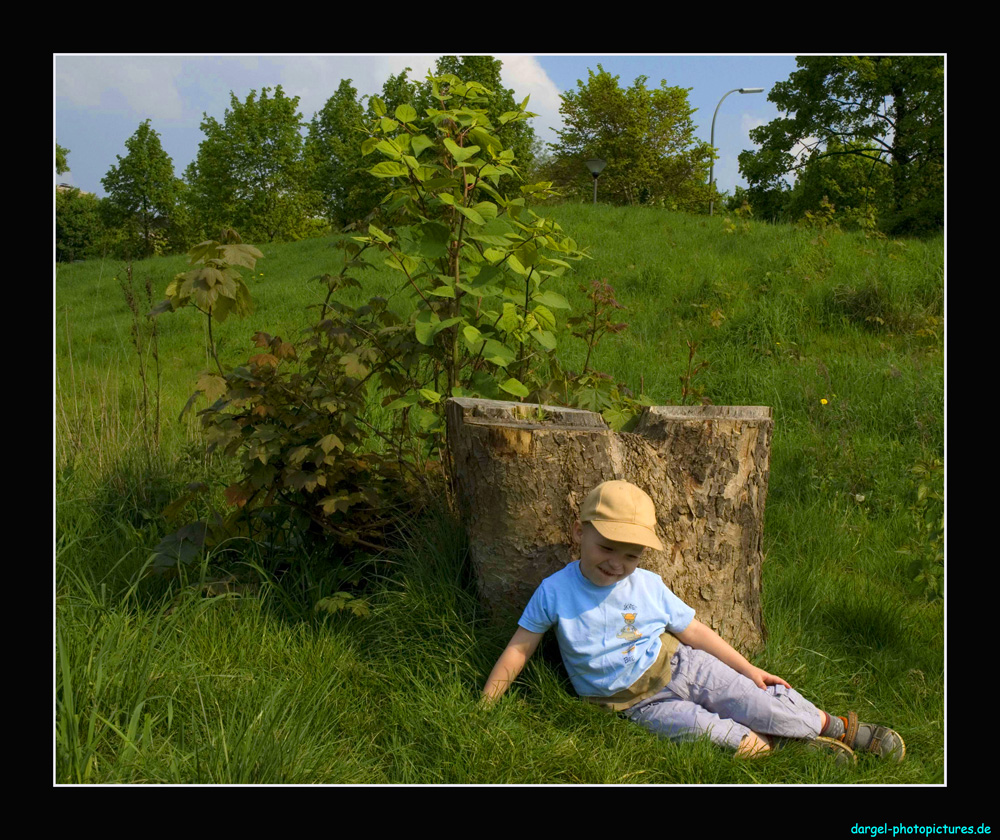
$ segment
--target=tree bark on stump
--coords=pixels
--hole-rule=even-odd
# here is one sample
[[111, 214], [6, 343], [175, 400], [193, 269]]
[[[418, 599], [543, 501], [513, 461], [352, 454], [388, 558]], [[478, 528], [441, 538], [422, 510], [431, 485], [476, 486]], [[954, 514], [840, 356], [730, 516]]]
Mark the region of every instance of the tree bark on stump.
[[773, 424], [770, 406], [661, 406], [646, 408], [631, 432], [613, 432], [598, 413], [570, 408], [488, 400], [452, 398], [447, 403], [448, 447], [455, 489], [482, 600], [494, 621], [513, 624], [541, 580], [578, 557], [570, 533], [585, 494], [602, 481], [623, 478], [648, 492], [657, 509], [657, 533], [666, 550], [646, 549], [640, 566], [658, 574], [676, 594], [695, 609], [697, 617], [746, 654], [759, 651], [766, 637], [761, 610], [762, 533]]

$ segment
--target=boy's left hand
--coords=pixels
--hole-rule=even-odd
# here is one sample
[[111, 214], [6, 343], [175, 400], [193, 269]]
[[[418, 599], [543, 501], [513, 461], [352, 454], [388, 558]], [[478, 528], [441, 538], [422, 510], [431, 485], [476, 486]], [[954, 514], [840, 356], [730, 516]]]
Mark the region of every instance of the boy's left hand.
[[746, 674], [759, 688], [764, 689], [769, 685], [781, 685], [787, 688], [791, 688], [790, 684], [782, 678], [771, 674], [755, 666], [751, 666], [750, 672]]

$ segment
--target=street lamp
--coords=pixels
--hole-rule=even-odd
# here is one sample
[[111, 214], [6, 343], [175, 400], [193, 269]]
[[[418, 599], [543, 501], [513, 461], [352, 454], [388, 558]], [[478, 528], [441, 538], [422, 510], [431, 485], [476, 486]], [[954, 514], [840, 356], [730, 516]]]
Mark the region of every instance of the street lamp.
[[[721, 105], [723, 100], [730, 94], [734, 92], [738, 92], [742, 94], [758, 93], [763, 92], [763, 88], [739, 88], [727, 92], [720, 100], [713, 116], [711, 135], [711, 145], [714, 152], [714, 132], [715, 118]], [[713, 178], [714, 170], [714, 156], [710, 168], [709, 186], [711, 187], [714, 182]], [[710, 216], [713, 215], [714, 200], [710, 198]]]
[[597, 188], [597, 180], [600, 174], [607, 164], [604, 160], [595, 158], [585, 161], [585, 164], [592, 175], [594, 180], [594, 197], [593, 202], [596, 206]]

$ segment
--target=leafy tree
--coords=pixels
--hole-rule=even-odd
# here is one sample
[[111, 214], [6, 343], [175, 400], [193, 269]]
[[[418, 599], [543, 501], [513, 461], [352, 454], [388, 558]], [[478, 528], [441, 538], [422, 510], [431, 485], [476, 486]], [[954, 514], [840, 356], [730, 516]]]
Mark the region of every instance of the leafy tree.
[[177, 201], [166, 231], [170, 252], [175, 253], [185, 253], [195, 244], [207, 240], [209, 236], [207, 231], [202, 230], [198, 224], [196, 216], [191, 206], [190, 197], [190, 187], [182, 178], [176, 178], [175, 183]]
[[818, 213], [825, 198], [835, 208], [834, 219], [840, 223], [861, 224], [882, 217], [891, 210], [892, 183], [889, 168], [859, 155], [844, 154], [847, 148], [834, 137], [827, 144], [827, 154], [811, 156], [799, 173], [795, 186], [787, 196], [785, 214], [787, 219], [801, 219], [807, 212]]
[[[328, 557], [349, 578], [353, 551], [389, 548], [400, 510], [417, 510], [423, 501], [446, 490], [445, 408], [447, 396], [477, 396], [570, 404], [604, 412], [606, 419], [619, 424], [637, 412], [637, 404], [607, 376], [588, 369], [590, 352], [604, 334], [625, 328], [609, 321], [610, 309], [619, 308], [607, 283], [594, 284], [592, 313], [567, 323], [588, 346], [588, 361], [581, 375], [564, 370], [554, 354], [566, 331], [558, 329], [557, 312], [571, 307], [559, 290], [571, 262], [587, 256], [558, 225], [527, 208], [527, 196], [548, 192], [548, 183], [522, 185], [516, 198], [506, 199], [496, 190], [501, 177], [517, 175], [513, 152], [500, 144], [487, 114], [486, 87], [448, 74], [432, 82], [438, 106], [420, 115], [413, 105], [402, 103], [390, 114], [381, 98], [374, 97], [362, 147], [370, 172], [390, 191], [385, 205], [393, 226], [372, 224], [338, 240], [344, 256], [341, 273], [315, 278], [327, 292], [312, 326], [296, 344], [260, 330], [252, 337], [256, 348], [244, 366], [201, 373], [197, 388], [212, 403], [200, 413], [210, 450], [238, 457], [240, 478], [224, 490], [231, 512], [191, 523], [164, 539], [154, 552], [154, 569], [165, 571], [194, 560], [205, 546], [229, 551], [235, 536], [265, 541], [270, 562], [301, 563], [310, 556]], [[239, 266], [252, 268], [262, 253], [242, 245], [230, 231], [221, 242], [204, 242], [191, 250], [192, 270], [176, 276], [154, 314], [173, 312], [192, 304], [206, 315], [209, 326], [229, 314], [249, 311], [249, 295], [239, 276]], [[372, 267], [372, 255], [380, 254], [416, 303], [409, 317], [400, 318], [381, 295], [354, 309], [339, 299], [344, 289], [361, 286], [355, 275]], [[368, 421], [370, 394], [380, 391], [386, 416], [377, 428]], [[519, 109], [500, 116], [499, 125], [534, 116]], [[201, 492], [193, 489], [170, 507], [178, 513]]]
[[310, 184], [310, 168], [304, 154], [304, 141], [300, 131], [302, 116], [297, 110], [299, 97], [286, 97], [280, 85], [273, 90], [264, 87], [259, 97], [252, 90], [243, 103], [231, 92], [231, 108], [226, 110], [223, 123], [205, 114], [201, 127], [206, 136], [192, 165], [185, 172], [191, 191], [190, 201], [204, 229], [212, 231], [235, 226], [250, 240], [300, 239], [313, 228], [312, 216], [319, 208], [319, 195]]
[[[786, 115], [751, 131], [751, 137], [762, 149], [740, 153], [740, 168], [753, 190], [771, 189], [784, 174], [802, 169], [810, 157], [852, 155], [888, 171], [891, 184], [887, 227], [896, 233], [943, 225], [944, 134], [943, 105], [944, 68], [941, 56], [811, 56], [796, 58], [799, 68], [789, 79], [774, 86], [768, 96]], [[791, 151], [806, 138], [817, 138], [798, 156]]]
[[56, 171], [57, 175], [61, 175], [70, 170], [69, 169], [67, 158], [70, 151], [56, 143]]
[[166, 227], [176, 202], [176, 182], [172, 161], [160, 144], [158, 133], [150, 127], [150, 120], [146, 119], [125, 143], [128, 154], [124, 157], [117, 155], [118, 165], [110, 168], [102, 183], [108, 192], [108, 206], [114, 220], [139, 236], [142, 252], [148, 256], [156, 251], [155, 229]]
[[645, 76], [639, 76], [632, 87], [622, 90], [617, 80], [598, 63], [598, 73], [590, 70], [587, 82], [577, 81], [578, 90], [564, 93], [561, 107], [565, 128], [559, 132], [559, 143], [549, 144], [553, 154], [551, 177], [557, 186], [581, 196], [589, 196], [593, 189], [592, 178], [583, 164], [586, 159], [596, 157], [606, 161], [607, 166], [600, 177], [600, 193], [604, 201], [619, 204], [665, 203], [682, 208], [708, 207], [709, 189], [706, 183], [712, 152], [709, 144], [695, 140], [687, 89], [668, 86], [663, 80], [659, 88], [647, 89]]
[[464, 384], [499, 397], [501, 391], [526, 398], [531, 389], [523, 382], [549, 366], [541, 363], [555, 347], [553, 307], [569, 307], [562, 296], [540, 284], [561, 275], [570, 266], [565, 260], [583, 256], [554, 224], [525, 211], [525, 196], [547, 190], [547, 184], [520, 187], [517, 198], [507, 199], [497, 190], [501, 177], [519, 177], [513, 150], [504, 148], [497, 135], [498, 127], [533, 116], [520, 108], [501, 114], [495, 127], [488, 113], [492, 91], [477, 81], [464, 82], [451, 73], [430, 80], [435, 107], [426, 107], [422, 118], [411, 104], [400, 104], [390, 117], [384, 100], [374, 97], [369, 139], [361, 146], [364, 154], [378, 153], [386, 159], [370, 168], [371, 174], [396, 186], [386, 199], [388, 215], [398, 221], [391, 233], [369, 225], [369, 237], [358, 239], [387, 253], [386, 265], [402, 273], [421, 299], [413, 326], [415, 339], [435, 358], [433, 382], [397, 382], [396, 407], [414, 407], [421, 401], [437, 406], [444, 391], [460, 392]]
[[[481, 103], [494, 129], [495, 138], [507, 149], [514, 153], [514, 160], [521, 171], [531, 168], [535, 153], [535, 134], [530, 124], [522, 120], [500, 120], [504, 114], [512, 114], [527, 107], [527, 99], [519, 103], [515, 101], [514, 91], [503, 87], [501, 76], [502, 61], [489, 55], [469, 56], [445, 56], [438, 57], [434, 76], [441, 77], [449, 75], [482, 85], [487, 92], [488, 101]], [[403, 104], [414, 107], [421, 117], [430, 109], [440, 109], [442, 104], [435, 94], [432, 81], [428, 79], [420, 83], [409, 81], [409, 67], [396, 76], [390, 76], [384, 84], [380, 99], [387, 114], [393, 114], [398, 106]], [[519, 195], [520, 180], [510, 175], [499, 178], [497, 189], [500, 194], [507, 198]], [[376, 116], [372, 99], [368, 105], [368, 117]]]
[[320, 192], [323, 210], [327, 218], [338, 228], [363, 218], [379, 203], [385, 186], [376, 178], [368, 173], [360, 151], [360, 143], [363, 137], [360, 131], [365, 112], [350, 79], [341, 81], [337, 91], [311, 120], [305, 148], [305, 153], [313, 170], [313, 185]]
[[238, 234], [232, 228], [222, 231], [221, 241], [204, 241], [192, 248], [189, 253], [191, 266], [203, 265], [176, 275], [166, 289], [167, 297], [150, 311], [150, 316], [156, 316], [165, 312], [172, 312], [191, 304], [206, 316], [210, 351], [220, 372], [223, 373], [212, 334], [212, 320], [222, 323], [233, 311], [242, 318], [252, 313], [253, 307], [249, 291], [237, 266], [253, 269], [257, 259], [264, 255], [252, 246], [244, 244]]
[[58, 262], [69, 262], [97, 255], [104, 236], [104, 229], [97, 196], [74, 189], [56, 191], [56, 234], [55, 238], [56, 258]]
[[787, 209], [791, 196], [791, 190], [785, 181], [779, 181], [774, 187], [764, 188], [746, 188], [736, 185], [733, 195], [725, 197], [723, 203], [727, 210], [734, 212], [746, 204], [751, 206], [755, 218], [772, 222], [788, 221], [790, 217]]
[[[473, 81], [483, 85], [490, 94], [485, 110], [488, 118], [494, 127], [494, 135], [504, 148], [513, 152], [516, 165], [523, 173], [532, 168], [534, 157], [535, 133], [529, 122], [522, 120], [501, 120], [503, 115], [525, 110], [527, 106], [527, 98], [520, 102], [516, 101], [514, 90], [504, 87], [501, 79], [502, 61], [489, 55], [467, 56], [446, 56], [439, 57], [436, 63], [436, 76], [454, 75], [468, 82]], [[498, 179], [497, 191], [506, 198], [517, 197], [521, 181], [511, 175]], [[427, 82], [423, 88], [424, 98], [434, 95]], [[438, 103], [430, 102], [428, 107], [441, 107]]]
[[[415, 108], [422, 118], [429, 108], [441, 108], [441, 102], [436, 100], [431, 81], [418, 82], [409, 79], [410, 67], [390, 77], [384, 82], [380, 97], [369, 98], [366, 106], [360, 99], [350, 80], [342, 81], [337, 91], [311, 122], [306, 145], [308, 157], [314, 169], [314, 182], [322, 194], [324, 211], [328, 219], [338, 227], [361, 220], [379, 206], [385, 194], [385, 185], [369, 173], [361, 160], [358, 133], [363, 118], [379, 118], [374, 102], [377, 98], [386, 114], [393, 114], [400, 105]], [[512, 90], [503, 88], [500, 75], [502, 61], [489, 56], [443, 56], [437, 60], [437, 75], [453, 75], [482, 84], [491, 95], [485, 111], [495, 127], [496, 139], [513, 152], [518, 165], [522, 170], [530, 166], [535, 154], [535, 134], [528, 123], [518, 120], [501, 121], [502, 114], [515, 112], [518, 107]], [[497, 190], [506, 197], [518, 196], [521, 180], [505, 175], [499, 179]], [[397, 136], [402, 129], [397, 127], [389, 136]]]
[[[380, 98], [388, 114], [394, 113], [396, 108], [405, 104], [413, 106], [422, 115], [427, 107], [433, 106], [429, 87], [423, 91], [421, 84], [415, 81], [411, 81], [408, 76], [412, 69], [408, 67], [396, 75], [390, 75], [384, 83]], [[367, 116], [371, 118], [377, 116], [377, 111], [374, 98], [369, 98], [367, 106]]]
[[530, 162], [526, 167], [525, 179], [531, 183], [543, 180], [543, 174], [551, 170], [553, 159], [551, 153], [546, 144], [536, 133], [531, 140]]

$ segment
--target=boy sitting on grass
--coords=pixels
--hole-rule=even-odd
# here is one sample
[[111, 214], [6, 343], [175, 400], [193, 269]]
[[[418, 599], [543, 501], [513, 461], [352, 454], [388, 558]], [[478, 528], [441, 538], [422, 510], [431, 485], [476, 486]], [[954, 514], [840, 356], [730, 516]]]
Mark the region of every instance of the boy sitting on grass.
[[536, 649], [545, 631], [554, 626], [561, 655], [575, 690], [586, 700], [623, 714], [656, 734], [679, 741], [707, 734], [713, 742], [735, 750], [739, 756], [757, 756], [777, 746], [780, 739], [798, 739], [837, 753], [841, 760], [855, 761], [855, 749], [902, 761], [906, 746], [898, 733], [886, 727], [859, 722], [854, 711], [842, 717], [829, 715], [801, 696], [785, 680], [756, 667], [707, 626], [694, 618], [694, 611], [669, 590], [658, 575], [637, 567], [645, 547], [664, 549], [655, 532], [655, 510], [651, 498], [639, 488], [625, 481], [607, 481], [597, 486], [585, 499], [572, 533], [581, 557], [542, 581], [521, 616], [519, 626], [491, 672], [483, 689], [484, 702], [491, 703], [503, 695]]

